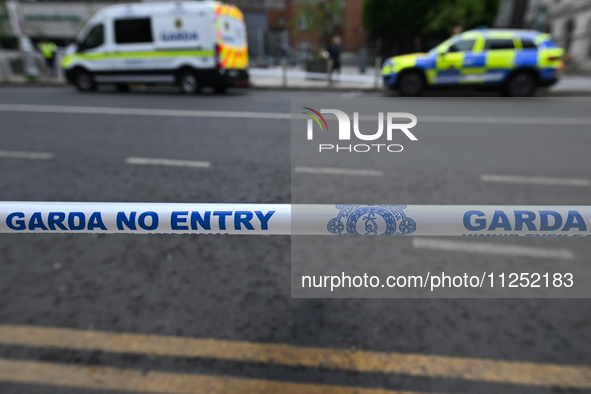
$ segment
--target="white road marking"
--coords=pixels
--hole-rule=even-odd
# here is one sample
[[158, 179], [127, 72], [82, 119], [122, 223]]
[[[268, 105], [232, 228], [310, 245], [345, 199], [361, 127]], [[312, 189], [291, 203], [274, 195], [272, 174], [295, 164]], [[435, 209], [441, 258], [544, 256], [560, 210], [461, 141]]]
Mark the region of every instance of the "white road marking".
[[167, 159], [151, 158], [130, 157], [125, 159], [125, 164], [146, 165], [178, 166], [181, 167], [205, 168], [209, 168], [212, 164], [210, 162], [202, 161], [176, 160]]
[[[487, 124], [507, 124], [530, 125], [572, 126], [587, 126], [591, 125], [591, 118], [571, 117], [509, 117], [487, 116], [439, 116], [417, 115], [416, 114], [419, 124], [422, 122], [427, 123], [464, 123]], [[378, 115], [360, 115], [358, 119], [366, 121], [378, 120]]]
[[156, 109], [144, 108], [128, 108], [106, 107], [72, 106], [38, 105], [10, 104], [0, 104], [0, 111], [11, 112], [33, 112], [87, 114], [114, 115], [165, 116], [188, 117], [240, 118], [269, 119], [291, 119], [291, 113], [258, 112], [236, 111], [213, 111], [191, 110]]
[[461, 241], [452, 241], [417, 237], [413, 239], [413, 247], [416, 248], [440, 250], [448, 251], [498, 255], [528, 257], [549, 259], [574, 260], [575, 256], [569, 249], [524, 246], [508, 244], [496, 244], [483, 242]]
[[586, 179], [566, 178], [531, 177], [525, 176], [496, 175], [481, 175], [480, 179], [484, 182], [514, 183], [538, 184], [541, 185], [570, 186], [574, 186], [587, 187], [591, 186], [591, 181]]
[[[90, 114], [119, 115], [159, 116], [194, 117], [232, 118], [253, 119], [270, 119], [289, 120], [293, 117], [290, 113], [268, 112], [238, 111], [192, 110], [137, 108], [102, 107], [79, 106], [43, 105], [17, 104], [0, 104], [0, 112], [32, 112], [55, 113]], [[465, 123], [488, 124], [521, 124], [563, 126], [591, 126], [591, 118], [571, 117], [506, 117], [484, 116], [431, 116], [417, 115], [419, 123]], [[377, 115], [360, 115], [360, 120], [378, 120]], [[297, 118], [305, 118], [305, 115], [297, 114]]]
[[295, 167], [294, 172], [299, 173], [320, 174], [343, 175], [368, 176], [383, 176], [383, 172], [376, 170], [352, 169], [335, 168], [319, 167]]
[[349, 92], [341, 94], [341, 97], [357, 97], [365, 95], [361, 92], [357, 92], [353, 91], [354, 92]]
[[591, 125], [591, 118], [578, 118], [574, 117], [570, 118], [564, 117], [506, 117], [484, 116], [417, 116], [419, 122], [438, 123], [466, 123], [489, 124], [510, 124], [533, 125], [571, 126], [584, 126]]
[[45, 152], [36, 152], [14, 151], [5, 151], [1, 150], [0, 153], [0, 158], [10, 158], [25, 159], [48, 160], [54, 158], [54, 154]]

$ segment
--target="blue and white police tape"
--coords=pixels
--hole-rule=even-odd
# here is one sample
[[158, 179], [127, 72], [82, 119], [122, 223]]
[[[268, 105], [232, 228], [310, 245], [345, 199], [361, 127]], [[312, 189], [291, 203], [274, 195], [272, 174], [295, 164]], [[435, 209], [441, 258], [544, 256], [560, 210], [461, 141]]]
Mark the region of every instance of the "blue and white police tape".
[[588, 229], [591, 224], [591, 206], [525, 206], [401, 205], [323, 205], [301, 204], [249, 204], [121, 203], [38, 202], [0, 202], [0, 233], [119, 233], [142, 234], [230, 234], [299, 235], [396, 235], [443, 236], [591, 236]]

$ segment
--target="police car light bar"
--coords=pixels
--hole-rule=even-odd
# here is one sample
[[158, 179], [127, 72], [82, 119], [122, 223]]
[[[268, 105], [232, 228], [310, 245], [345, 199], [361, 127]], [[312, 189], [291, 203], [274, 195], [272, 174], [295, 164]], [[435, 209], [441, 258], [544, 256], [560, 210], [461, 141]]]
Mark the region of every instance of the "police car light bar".
[[575, 236], [583, 237], [591, 236], [588, 225], [591, 225], [591, 206], [514, 206], [414, 205], [303, 205], [297, 204], [127, 203], [35, 202], [0, 202], [0, 233], [70, 233], [187, 234], [308, 235], [382, 235], [443, 236], [548, 236], [556, 237]]

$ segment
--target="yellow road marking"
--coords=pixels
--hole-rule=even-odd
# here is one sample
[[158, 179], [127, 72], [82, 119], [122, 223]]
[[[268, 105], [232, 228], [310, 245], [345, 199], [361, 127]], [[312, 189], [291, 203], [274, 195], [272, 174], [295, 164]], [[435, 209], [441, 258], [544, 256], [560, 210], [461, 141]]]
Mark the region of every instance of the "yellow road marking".
[[95, 350], [108, 352], [142, 354], [157, 356], [209, 358], [258, 363], [272, 363], [282, 365], [347, 370], [361, 372], [401, 374], [425, 377], [459, 379], [497, 383], [538, 386], [552, 386], [581, 389], [591, 389], [591, 366], [562, 365], [511, 361], [501, 361], [470, 358], [362, 351], [352, 352], [348, 350], [326, 348], [304, 347], [282, 344], [268, 344], [212, 339], [204, 339], [125, 333], [115, 333], [44, 327], [0, 325], [0, 344], [83, 350]]
[[144, 374], [141, 370], [106, 367], [91, 367], [28, 361], [0, 359], [0, 381], [28, 384], [35, 384], [68, 387], [153, 393], [186, 394], [193, 393], [224, 394], [264, 394], [268, 393], [297, 394], [418, 394], [405, 391], [317, 384], [285, 382], [245, 378], [192, 374], [172, 373], [151, 371]]

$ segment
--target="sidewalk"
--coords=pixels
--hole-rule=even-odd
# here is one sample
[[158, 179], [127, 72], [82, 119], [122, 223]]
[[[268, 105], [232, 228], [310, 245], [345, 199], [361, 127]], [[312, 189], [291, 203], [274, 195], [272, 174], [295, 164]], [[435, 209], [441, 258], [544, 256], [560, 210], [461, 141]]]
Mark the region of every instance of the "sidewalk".
[[303, 70], [299, 67], [289, 67], [286, 71], [286, 84], [284, 87], [283, 78], [283, 69], [280, 67], [260, 68], [252, 68], [249, 70], [252, 84], [254, 88], [269, 89], [282, 89], [280, 88], [295, 89], [328, 90], [369, 90], [382, 89], [382, 82], [379, 74], [377, 80], [376, 79], [374, 67], [368, 67], [364, 74], [360, 74], [357, 67], [349, 66], [344, 66], [340, 73], [335, 73], [333, 77], [333, 83], [329, 86], [325, 73], [309, 73]]
[[[325, 74], [310, 74], [298, 68], [289, 68], [287, 71], [287, 89], [307, 89], [330, 90], [376, 90], [374, 71], [374, 67], [369, 67], [364, 75], [359, 73], [356, 67], [344, 67], [341, 74], [335, 76], [335, 81], [332, 85], [328, 85]], [[563, 76], [557, 84], [547, 89], [540, 89], [537, 95], [575, 95], [580, 94], [591, 95], [591, 76], [587, 77], [579, 76]], [[275, 67], [266, 69], [250, 69], [251, 80], [254, 88], [269, 89], [279, 89], [284, 88], [282, 77], [283, 73], [281, 67]], [[377, 85], [377, 89], [382, 90], [384, 87], [380, 77]]]
[[63, 79], [56, 77], [51, 78], [47, 77], [40, 77], [33, 79], [29, 80], [23, 75], [11, 75], [11, 76], [0, 81], [0, 85], [9, 85], [24, 86], [22, 85], [31, 86], [57, 86], [64, 85], [67, 83]]
[[579, 93], [584, 94], [591, 94], [591, 77], [575, 76], [563, 76], [556, 85], [552, 86], [548, 91], [549, 93], [566, 94], [575, 94]]
[[[307, 73], [299, 68], [292, 67], [287, 69], [287, 84], [283, 87], [283, 72], [281, 67], [263, 68], [253, 68], [249, 70], [253, 89], [318, 90], [367, 91], [385, 91], [380, 78], [378, 78], [377, 89], [373, 67], [369, 67], [364, 75], [359, 73], [356, 67], [345, 66], [340, 74], [335, 75], [333, 84], [329, 85], [326, 79], [326, 74]], [[564, 96], [591, 95], [591, 77], [573, 76], [565, 76], [555, 85], [546, 89], [539, 89], [536, 96]], [[15, 75], [0, 81], [0, 85], [27, 86], [65, 86], [65, 81], [60, 78], [50, 78], [42, 77], [30, 82], [23, 75]]]

